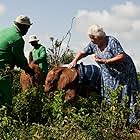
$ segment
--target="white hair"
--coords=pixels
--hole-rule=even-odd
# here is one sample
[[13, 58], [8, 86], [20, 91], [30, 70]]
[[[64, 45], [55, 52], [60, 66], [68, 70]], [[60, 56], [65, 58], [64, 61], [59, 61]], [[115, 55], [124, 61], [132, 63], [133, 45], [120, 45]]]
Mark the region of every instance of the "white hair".
[[106, 33], [104, 32], [102, 27], [98, 25], [95, 24], [91, 25], [88, 29], [88, 35], [101, 36], [105, 37], [106, 35]]

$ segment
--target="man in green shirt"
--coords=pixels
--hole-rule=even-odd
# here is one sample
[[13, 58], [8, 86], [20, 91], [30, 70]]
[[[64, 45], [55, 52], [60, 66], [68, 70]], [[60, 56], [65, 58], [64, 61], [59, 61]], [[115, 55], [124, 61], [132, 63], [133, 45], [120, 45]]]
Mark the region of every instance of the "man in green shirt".
[[14, 68], [15, 65], [20, 68], [25, 70], [25, 71], [31, 75], [33, 74], [33, 72], [28, 66], [27, 60], [24, 54], [24, 45], [25, 43], [22, 37], [23, 36], [28, 32], [28, 30], [32, 24], [27, 16], [21, 15], [15, 19], [13, 26], [7, 28], [0, 31], [0, 106], [2, 105], [11, 106], [12, 104], [12, 76], [10, 72], [6, 70], [8, 69], [10, 70]]
[[39, 39], [35, 36], [37, 35], [31, 35], [29, 38], [29, 43], [34, 47], [32, 51], [30, 52], [29, 57], [29, 62], [34, 62], [32, 63], [38, 64], [42, 72], [43, 76], [43, 83], [45, 80], [46, 76], [48, 72], [48, 68], [47, 57], [46, 48], [42, 45], [38, 43]]

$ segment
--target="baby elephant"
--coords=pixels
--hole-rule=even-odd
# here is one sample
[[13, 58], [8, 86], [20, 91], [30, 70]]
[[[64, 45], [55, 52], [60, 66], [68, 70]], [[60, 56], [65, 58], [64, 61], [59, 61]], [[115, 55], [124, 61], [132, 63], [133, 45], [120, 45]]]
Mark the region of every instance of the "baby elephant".
[[43, 78], [42, 73], [38, 65], [36, 64], [30, 63], [29, 66], [34, 72], [34, 75], [32, 76], [27, 73], [24, 71], [21, 72], [20, 77], [20, 84], [23, 92], [24, 91], [27, 89], [28, 89], [33, 86], [38, 86], [42, 84], [43, 86]]
[[79, 95], [83, 97], [88, 97], [89, 95], [89, 93], [96, 91], [100, 94], [100, 79], [101, 77], [100, 70], [97, 66], [93, 65], [87, 65], [79, 64], [74, 68], [60, 67], [53, 68], [53, 69], [49, 71], [45, 81], [45, 86], [44, 84], [45, 89], [44, 89], [46, 93], [48, 93], [57, 89], [64, 89], [65, 91], [65, 99], [66, 101], [70, 101], [74, 99], [77, 95]]

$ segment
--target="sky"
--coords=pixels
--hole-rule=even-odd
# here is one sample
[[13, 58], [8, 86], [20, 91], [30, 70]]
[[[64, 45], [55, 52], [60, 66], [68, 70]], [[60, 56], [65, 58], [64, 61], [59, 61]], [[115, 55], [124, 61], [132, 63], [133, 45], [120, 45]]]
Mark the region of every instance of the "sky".
[[[28, 16], [33, 24], [24, 38], [25, 42], [25, 54], [27, 58], [30, 50], [32, 50], [32, 46], [28, 43], [28, 39], [30, 35], [36, 35], [39, 39], [41, 44], [45, 46], [46, 48], [51, 47], [50, 37], [54, 37], [56, 39], [61, 40], [66, 34], [70, 28], [73, 19], [74, 17], [71, 33], [70, 48], [76, 53], [84, 48], [90, 41], [88, 37], [87, 32], [88, 28], [93, 24], [97, 24], [102, 26], [107, 35], [115, 36], [120, 42], [125, 52], [131, 56], [135, 64], [137, 71], [140, 71], [140, 53], [139, 55], [140, 49], [140, 0], [80, 0], [23, 0], [0, 0], [0, 29], [11, 26], [16, 17], [20, 15], [24, 15]], [[96, 64], [91, 56], [89, 56], [81, 60], [86, 64]], [[64, 40], [64, 46], [67, 42], [67, 40]]]

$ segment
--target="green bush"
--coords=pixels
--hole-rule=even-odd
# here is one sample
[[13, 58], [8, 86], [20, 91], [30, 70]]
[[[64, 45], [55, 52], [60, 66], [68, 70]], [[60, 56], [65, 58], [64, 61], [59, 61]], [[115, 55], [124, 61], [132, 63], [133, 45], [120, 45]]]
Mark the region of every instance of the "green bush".
[[[0, 140], [24, 140], [28, 139], [39, 140], [68, 140], [66, 139], [73, 140], [132, 140], [139, 139], [140, 137], [139, 135], [135, 135], [131, 133], [132, 126], [126, 124], [128, 115], [132, 110], [128, 109], [126, 104], [128, 99], [126, 96], [123, 101], [124, 102], [119, 103], [117, 99], [120, 89], [112, 91], [108, 91], [112, 93], [109, 94], [111, 99], [108, 104], [105, 99], [99, 104], [94, 95], [87, 98], [78, 97], [73, 103], [68, 103], [64, 101], [64, 91], [60, 90], [50, 93], [48, 97], [44, 94], [42, 87], [36, 88], [32, 88], [24, 92], [21, 92], [19, 86], [19, 82], [16, 86], [16, 81], [18, 81], [18, 76], [16, 75], [15, 82], [13, 88], [16, 92], [13, 96], [13, 108], [11, 112], [5, 107], [0, 108]], [[140, 100], [139, 98], [137, 106], [140, 106]]]

